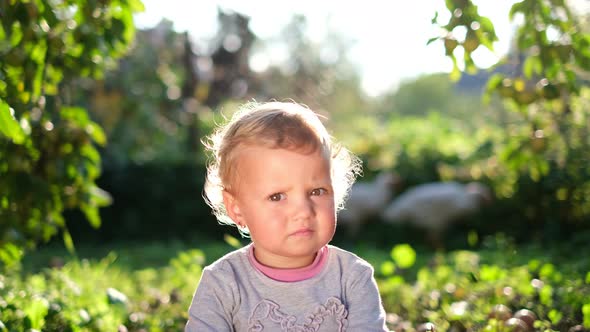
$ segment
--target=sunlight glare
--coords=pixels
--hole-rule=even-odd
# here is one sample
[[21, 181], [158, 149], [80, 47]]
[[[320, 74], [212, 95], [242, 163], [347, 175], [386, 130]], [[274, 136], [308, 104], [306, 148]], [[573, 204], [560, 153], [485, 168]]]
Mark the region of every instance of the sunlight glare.
[[[373, 0], [366, 0], [363, 6], [353, 3], [345, 3], [329, 0], [320, 2], [311, 0], [283, 3], [253, 1], [221, 0], [206, 2], [188, 2], [180, 0], [170, 0], [164, 3], [156, 0], [143, 0], [146, 11], [134, 17], [138, 28], [155, 26], [164, 16], [172, 20], [174, 29], [178, 31], [189, 31], [197, 43], [205, 43], [213, 38], [217, 30], [217, 9], [236, 11], [250, 17], [250, 27], [258, 39], [268, 41], [277, 41], [282, 30], [296, 13], [306, 17], [306, 35], [312, 42], [321, 43], [334, 34], [345, 37], [348, 52], [344, 55], [360, 70], [362, 86], [369, 95], [377, 95], [395, 87], [403, 80], [434, 72], [450, 72], [453, 63], [444, 55], [443, 43], [436, 42], [426, 46], [426, 40], [440, 35], [439, 28], [430, 22], [438, 11], [438, 22], [442, 24], [448, 21], [450, 14], [446, 9], [444, 0], [430, 0], [418, 2], [390, 3]], [[513, 27], [508, 18], [508, 12], [515, 0], [483, 1], [475, 1], [480, 14], [492, 20], [500, 40], [494, 45], [495, 53], [481, 47], [473, 54], [477, 65], [485, 68], [493, 64], [508, 50]], [[250, 61], [254, 71], [262, 71], [273, 65], [289, 65], [289, 48], [281, 43], [274, 43], [253, 52]], [[339, 49], [320, 49], [322, 60], [329, 64], [343, 60]], [[234, 49], [242, 40], [225, 40], [224, 46], [229, 50]], [[460, 34], [459, 30], [452, 34]]]

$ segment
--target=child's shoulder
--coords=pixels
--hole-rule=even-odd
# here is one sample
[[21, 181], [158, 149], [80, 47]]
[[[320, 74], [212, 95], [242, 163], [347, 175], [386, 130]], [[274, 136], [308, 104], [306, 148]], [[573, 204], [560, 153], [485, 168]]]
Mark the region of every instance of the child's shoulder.
[[250, 244], [243, 247], [230, 252], [208, 265], [206, 269], [214, 271], [216, 270], [220, 270], [235, 269], [236, 267], [243, 266], [248, 259], [248, 252]]
[[356, 254], [352, 252], [338, 247], [333, 245], [328, 245], [330, 252], [341, 264], [351, 267], [361, 269], [366, 269], [373, 270], [372, 265], [362, 258]]

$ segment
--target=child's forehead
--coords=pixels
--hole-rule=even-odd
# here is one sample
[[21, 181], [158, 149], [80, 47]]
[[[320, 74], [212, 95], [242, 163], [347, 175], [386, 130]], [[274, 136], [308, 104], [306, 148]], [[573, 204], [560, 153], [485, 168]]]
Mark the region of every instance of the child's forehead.
[[324, 152], [321, 144], [313, 144], [311, 143], [307, 144], [303, 144], [299, 146], [287, 147], [283, 147], [270, 145], [263, 142], [260, 142], [257, 144], [248, 143], [244, 144], [238, 144], [234, 149], [238, 158], [241, 155], [248, 155], [255, 156], [260, 153], [271, 154], [280, 154], [284, 152], [292, 152], [304, 155], [315, 156], [317, 154], [318, 158], [329, 159], [328, 155]]
[[331, 174], [332, 163], [329, 157], [319, 149], [307, 151], [298, 151], [293, 149], [277, 148], [270, 148], [262, 146], [245, 146], [237, 153], [230, 166], [229, 177], [228, 179], [232, 187], [237, 188], [244, 181], [263, 178], [268, 179], [273, 179], [280, 182], [285, 179], [291, 179], [298, 174], [307, 174], [305, 178], [319, 178]]
[[265, 167], [260, 163], [265, 164], [270, 160], [274, 160], [274, 162], [293, 162], [291, 161], [287, 161], [289, 155], [297, 154], [324, 161], [329, 165], [331, 165], [330, 153], [325, 151], [321, 146], [305, 146], [292, 148], [274, 147], [270, 147], [262, 145], [243, 145], [240, 147], [236, 147], [234, 155], [231, 163], [234, 165], [228, 166], [234, 170], [234, 174], [246, 164], [242, 162], [247, 160], [248, 165], [256, 164], [259, 167]]

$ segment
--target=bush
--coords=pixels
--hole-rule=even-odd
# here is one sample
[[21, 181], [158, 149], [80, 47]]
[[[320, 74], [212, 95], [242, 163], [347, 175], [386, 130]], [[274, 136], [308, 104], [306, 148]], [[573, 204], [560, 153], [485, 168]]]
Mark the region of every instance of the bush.
[[495, 238], [488, 238], [482, 251], [455, 251], [447, 255], [435, 254], [425, 266], [402, 267], [402, 263], [396, 255], [396, 250], [406, 249], [400, 245], [392, 250], [392, 261], [382, 265], [379, 283], [384, 303], [388, 312], [395, 313], [390, 316], [391, 328], [397, 330], [406, 324], [415, 325], [424, 322], [432, 322], [441, 331], [513, 331], [507, 327], [515, 322], [507, 320], [513, 316], [518, 317], [517, 311], [525, 309], [535, 314], [534, 331], [566, 331], [574, 326], [586, 324], [586, 328], [590, 327], [586, 322], [590, 316], [583, 311], [590, 301], [590, 283], [588, 271], [590, 260], [564, 260], [562, 255], [564, 251], [575, 253], [577, 247], [565, 245], [554, 251], [540, 246], [516, 247], [507, 237], [499, 236]]
[[[588, 237], [579, 244], [564, 244], [558, 247], [536, 246], [517, 246], [505, 235], [486, 239], [480, 252], [463, 250], [447, 253], [416, 252], [410, 245], [397, 245], [391, 251], [391, 258], [379, 262], [366, 258], [376, 266], [376, 275], [390, 327], [395, 330], [416, 331], [421, 323], [433, 322], [439, 331], [482, 331], [497, 332], [510, 330], [505, 326], [515, 322], [506, 320], [523, 308], [535, 313], [534, 331], [566, 331], [575, 326], [582, 329], [590, 329], [590, 258], [580, 256], [575, 253], [588, 250]], [[23, 274], [12, 272], [0, 276], [0, 331], [24, 331], [30, 329], [49, 331], [180, 331], [186, 322], [188, 306], [204, 265], [210, 262], [202, 250], [188, 249], [177, 253], [163, 266], [158, 268], [150, 267], [130, 268], [125, 257], [112, 253], [98, 261], [76, 260], [66, 263], [62, 268], [44, 269], [40, 272]], [[150, 260], [150, 248], [145, 248], [141, 260]]]
[[202, 197], [202, 193], [205, 177], [205, 167], [193, 164], [165, 164], [151, 163], [142, 165], [128, 165], [122, 168], [105, 169], [97, 183], [113, 196], [113, 204], [100, 210], [101, 217], [104, 221], [100, 229], [92, 229], [82, 220], [79, 213], [72, 211], [68, 214], [67, 223], [73, 238], [79, 240], [100, 242], [118, 240], [144, 240], [185, 239], [197, 233], [215, 239], [223, 239], [223, 232], [233, 232], [234, 228], [220, 226]]
[[150, 268], [135, 271], [131, 271], [116, 264], [117, 255], [113, 253], [93, 264], [86, 260], [69, 262], [62, 269], [47, 269], [40, 273], [19, 278], [17, 274], [4, 276], [0, 275], [0, 308], [2, 312], [0, 331], [4, 331], [3, 326], [9, 331], [24, 331], [32, 329], [47, 331], [113, 331], [122, 330], [139, 331], [143, 329], [165, 331], [181, 331], [187, 320], [186, 312], [195, 286], [200, 276], [205, 257], [201, 251], [192, 250], [181, 253], [170, 261], [169, 265], [158, 270]]

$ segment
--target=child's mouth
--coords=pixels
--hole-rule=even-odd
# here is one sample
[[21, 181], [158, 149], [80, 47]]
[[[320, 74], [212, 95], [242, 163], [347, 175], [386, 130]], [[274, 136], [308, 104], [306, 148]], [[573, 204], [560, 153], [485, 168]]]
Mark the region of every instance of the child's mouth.
[[313, 232], [313, 230], [309, 228], [303, 228], [296, 231], [291, 234], [293, 236], [303, 236], [301, 237], [310, 236]]

